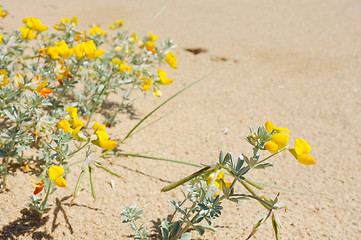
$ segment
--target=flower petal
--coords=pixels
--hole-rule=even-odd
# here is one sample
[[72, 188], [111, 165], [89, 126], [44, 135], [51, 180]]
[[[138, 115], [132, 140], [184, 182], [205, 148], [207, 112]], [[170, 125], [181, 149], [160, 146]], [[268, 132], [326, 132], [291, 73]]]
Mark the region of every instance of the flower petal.
[[274, 153], [278, 152], [279, 148], [277, 144], [275, 142], [271, 141], [270, 141], [268, 142], [267, 142], [265, 146], [266, 148], [269, 152]]
[[311, 165], [315, 164], [315, 159], [311, 156], [308, 154], [303, 154], [299, 156], [298, 157], [297, 159], [301, 164], [306, 165]]
[[51, 166], [49, 169], [49, 177], [51, 181], [55, 181], [57, 178], [61, 177], [61, 176], [64, 172], [65, 171], [62, 167], [58, 166]]
[[265, 125], [266, 131], [270, 133], [275, 129], [275, 125], [270, 121], [266, 121]]
[[54, 182], [56, 186], [57, 185], [59, 187], [66, 187], [66, 182], [64, 178], [63, 177], [60, 177], [56, 178]]
[[280, 149], [284, 148], [287, 144], [289, 139], [289, 135], [286, 133], [275, 133], [273, 136], [272, 134], [271, 141], [277, 144], [279, 149]]
[[301, 138], [299, 138], [295, 140], [295, 146], [294, 148], [297, 154], [297, 155], [306, 154], [310, 152], [311, 151], [311, 147], [306, 141]]

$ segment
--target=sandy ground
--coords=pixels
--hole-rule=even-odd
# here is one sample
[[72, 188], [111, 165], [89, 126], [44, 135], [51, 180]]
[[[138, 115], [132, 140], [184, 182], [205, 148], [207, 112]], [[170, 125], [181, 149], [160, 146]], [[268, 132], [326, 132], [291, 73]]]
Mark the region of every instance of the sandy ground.
[[[125, 29], [142, 34], [152, 31], [162, 39], [172, 38], [177, 44], [178, 70], [171, 73], [175, 83], [165, 89], [163, 100], [188, 84], [219, 66], [225, 64], [222, 69], [185, 92], [161, 109], [151, 120], [167, 115], [166, 117], [135, 135], [121, 146], [122, 151], [181, 160], [196, 163], [216, 161], [220, 150], [249, 154], [251, 149], [242, 138], [248, 134], [248, 125], [259, 126], [268, 120], [291, 129], [291, 145], [296, 137], [302, 137], [310, 143], [316, 162], [314, 166], [301, 166], [293, 157], [286, 153], [274, 160], [274, 168], [263, 171], [254, 171], [249, 178], [288, 190], [281, 190], [276, 187], [269, 188], [264, 192], [273, 196], [280, 191], [282, 201], [287, 202], [288, 210], [279, 213], [283, 226], [280, 234], [282, 239], [361, 239], [360, 197], [361, 187], [361, 144], [359, 127], [361, 120], [361, 2], [356, 0], [334, 1], [268, 1], [199, 1], [148, 1], [144, 0], [130, 1], [119, 0], [41, 1], [2, 0], [2, 5], [14, 14], [5, 21], [7, 29], [19, 28], [23, 17], [35, 16], [51, 27], [62, 17], [77, 16], [81, 26], [85, 28], [92, 23], [106, 27], [115, 20], [125, 19]], [[0, 195], [0, 239], [131, 239], [131, 232], [127, 225], [121, 223], [121, 209], [127, 205], [136, 204], [144, 209], [144, 221], [149, 229], [156, 231], [156, 225], [172, 211], [167, 202], [180, 197], [179, 191], [160, 193], [162, 187], [196, 170], [192, 167], [142, 159], [113, 157], [103, 161], [123, 176], [124, 180], [118, 179], [97, 169], [95, 178], [98, 198], [94, 203], [86, 181], [75, 205], [70, 206], [71, 195], [77, 178], [80, 166], [67, 176], [68, 188], [56, 191], [51, 200], [52, 210], [40, 221], [33, 217], [24, 206], [33, 189], [29, 181], [32, 175], [18, 172], [16, 177], [9, 177], [10, 192]], [[248, 201], [240, 205], [226, 204], [222, 217], [214, 221], [217, 231], [201, 237], [194, 233], [193, 239], [245, 239], [265, 210], [256, 203]], [[139, 119], [163, 101], [149, 95], [137, 100], [134, 106]], [[120, 139], [137, 121], [122, 115], [120, 124], [112, 129], [111, 138]], [[253, 239], [273, 239], [271, 222], [262, 226]], [[203, 48], [207, 51], [194, 55], [184, 48]], [[228, 134], [221, 134], [225, 127], [229, 129]], [[111, 181], [115, 182], [115, 190], [111, 186]]]

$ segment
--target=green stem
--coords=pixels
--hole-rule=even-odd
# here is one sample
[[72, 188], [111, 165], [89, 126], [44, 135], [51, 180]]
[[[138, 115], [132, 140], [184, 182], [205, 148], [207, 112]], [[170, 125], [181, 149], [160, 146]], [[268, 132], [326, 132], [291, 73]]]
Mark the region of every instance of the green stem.
[[102, 169], [111, 174], [118, 177], [121, 177], [121, 175], [114, 172], [110, 170], [100, 163], [96, 162], [94, 162], [95, 166]]
[[82, 170], [81, 171], [81, 172], [78, 178], [78, 181], [77, 182], [74, 190], [73, 199], [77, 197], [78, 195], [78, 193], [80, 186], [81, 181], [85, 172], [85, 169], [84, 169]]
[[272, 154], [264, 159], [256, 163], [259, 164], [266, 161], [267, 160], [276, 155], [287, 149], [288, 148], [285, 148], [281, 149], [281, 150], [277, 152]]
[[99, 104], [99, 102], [100, 98], [105, 90], [109, 84], [110, 78], [111, 80], [112, 75], [107, 78], [107, 82], [106, 84], [98, 95], [97, 100], [96, 98], [96, 102], [94, 102], [91, 109], [90, 114], [88, 117], [88, 118], [87, 122], [85, 126], [85, 129], [87, 129], [93, 114], [94, 114], [95, 109]]
[[52, 182], [50, 180], [49, 182], [48, 189], [47, 189], [45, 198], [42, 203], [40, 207], [40, 210], [44, 210], [44, 208], [46, 204], [50, 193], [51, 187]]
[[[182, 161], [169, 159], [161, 158], [157, 157], [153, 157], [144, 155], [128, 153], [116, 153], [117, 156], [126, 156], [142, 158], [150, 159], [154, 160], [170, 162], [175, 163], [186, 165], [197, 167], [202, 167], [202, 166], [198, 164], [190, 163]], [[103, 155], [99, 156], [102, 157], [103, 157]]]
[[91, 166], [88, 166], [89, 172], [90, 182], [92, 197], [93, 195], [94, 200], [96, 200], [96, 195], [94, 186], [93, 177], [93, 170]]
[[69, 153], [69, 156], [73, 156], [75, 154], [80, 151], [90, 143], [90, 137], [87, 142], [88, 143], [86, 143], [75, 151], [76, 152], [72, 152], [70, 155]]
[[194, 85], [204, 79], [211, 75], [220, 69], [220, 67], [219, 67], [215, 69], [197, 80], [188, 85], [179, 91], [174, 94], [163, 102], [149, 113], [134, 126], [128, 133], [124, 138], [124, 139], [119, 142], [122, 143], [132, 134], [132, 133], [135, 129], [149, 117], [160, 108], [181, 93]]
[[262, 206], [263, 205], [266, 209], [270, 209], [270, 207], [269, 203], [266, 202], [258, 197], [258, 195], [248, 186], [246, 182], [242, 180], [241, 183], [246, 189], [247, 191], [251, 193], [253, 197], [251, 198], [254, 198], [260, 202]]
[[[185, 227], [172, 239], [174, 240], [178, 240], [181, 235], [187, 231], [193, 222], [198, 216], [200, 213], [199, 211], [191, 220], [187, 222]], [[207, 213], [205, 216], [207, 216], [209, 212], [209, 209]]]

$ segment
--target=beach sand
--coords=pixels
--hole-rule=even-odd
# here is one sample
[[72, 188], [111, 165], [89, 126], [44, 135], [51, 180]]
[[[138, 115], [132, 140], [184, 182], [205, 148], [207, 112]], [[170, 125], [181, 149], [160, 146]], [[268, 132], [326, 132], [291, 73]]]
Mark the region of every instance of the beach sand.
[[[153, 32], [161, 39], [173, 39], [177, 46], [178, 70], [167, 73], [174, 79], [174, 83], [163, 88], [163, 97], [159, 99], [151, 94], [138, 98], [133, 105], [137, 119], [132, 119], [125, 115], [119, 117], [120, 123], [109, 130], [111, 139], [119, 140], [145, 115], [164, 100], [187, 85], [219, 67], [219, 70], [181, 94], [158, 111], [148, 122], [164, 117], [133, 136], [119, 147], [122, 151], [197, 163], [217, 162], [220, 150], [251, 155], [251, 149], [243, 137], [249, 133], [249, 125], [257, 127], [269, 120], [279, 126], [291, 129], [290, 146], [298, 136], [304, 139], [312, 146], [311, 155], [317, 160], [314, 166], [303, 166], [286, 151], [272, 160], [275, 167], [251, 172], [248, 178], [270, 185], [257, 193], [273, 197], [280, 191], [280, 201], [287, 203], [288, 210], [278, 212], [282, 225], [280, 239], [357, 239], [361, 237], [360, 205], [361, 201], [361, 142], [360, 138], [361, 104], [361, 2], [356, 0], [334, 1], [266, 1], [212, 1], [167, 1], [125, 0], [31, 1], [2, 1], [2, 6], [13, 14], [5, 19], [5, 29], [10, 30], [21, 27], [23, 17], [38, 17], [45, 25], [53, 26], [63, 17], [78, 16], [80, 28], [89, 29], [89, 24], [98, 24], [105, 29], [115, 20], [124, 19], [124, 28], [141, 36]], [[123, 178], [117, 178], [97, 169], [95, 173], [96, 202], [91, 196], [87, 175], [85, 175], [79, 197], [70, 205], [72, 195], [81, 166], [77, 164], [67, 178], [68, 187], [58, 190], [49, 198], [52, 210], [39, 221], [24, 205], [34, 189], [29, 181], [34, 175], [19, 171], [8, 179], [10, 192], [0, 194], [0, 239], [132, 239], [133, 232], [122, 222], [121, 214], [123, 206], [135, 204], [144, 209], [143, 218], [138, 222], [144, 222], [156, 240], [158, 223], [173, 211], [166, 200], [183, 200], [179, 189], [164, 193], [159, 192], [161, 188], [197, 170], [193, 167], [158, 161], [128, 157], [110, 157], [102, 161]], [[221, 217], [213, 221], [216, 231], [200, 236], [193, 231], [193, 239], [246, 239], [265, 210], [259, 203], [250, 200], [238, 205], [225, 201]], [[274, 239], [271, 222], [267, 221], [251, 239]], [[192, 53], [189, 49], [205, 49], [197, 54]], [[228, 134], [222, 133], [227, 128]], [[80, 156], [73, 161], [81, 160]]]

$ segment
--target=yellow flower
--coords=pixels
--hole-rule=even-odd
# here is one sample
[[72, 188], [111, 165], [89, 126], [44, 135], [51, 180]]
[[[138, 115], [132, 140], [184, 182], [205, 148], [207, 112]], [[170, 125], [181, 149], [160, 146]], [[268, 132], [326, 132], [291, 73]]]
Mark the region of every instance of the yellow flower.
[[[219, 171], [219, 172], [214, 182], [214, 183], [217, 187], [218, 189], [222, 189], [223, 187], [222, 180], [223, 180], [227, 188], [229, 188], [231, 186], [231, 182], [227, 181], [224, 180], [224, 176], [225, 174], [221, 171]], [[212, 177], [208, 177], [207, 182], [207, 187], [209, 187], [213, 179]], [[218, 194], [218, 191], [214, 196], [215, 198]]]
[[92, 128], [95, 132], [98, 131], [105, 131], [105, 127], [107, 126], [98, 124], [98, 122], [94, 123], [96, 124], [93, 124]]
[[149, 78], [142, 84], [143, 90], [143, 91], [147, 91], [151, 88], [152, 84], [152, 80], [153, 79]]
[[297, 140], [296, 138], [294, 149], [289, 149], [290, 152], [301, 164], [306, 165], [311, 165], [315, 164], [315, 159], [311, 156], [308, 154], [311, 150], [311, 146], [304, 140], [302, 138], [298, 138]]
[[276, 130], [276, 132], [285, 131], [285, 132], [289, 132], [291, 131], [287, 128], [275, 127], [275, 125], [270, 121], [266, 121], [265, 125], [266, 131], [268, 131], [270, 133], [274, 130]]
[[57, 24], [53, 26], [55, 30], [62, 31], [66, 30], [66, 25], [71, 25], [76, 26], [78, 25], [78, 21], [77, 17], [72, 17], [69, 24], [69, 19], [67, 18], [62, 18], [60, 24]]
[[173, 81], [173, 79], [166, 79], [167, 73], [163, 71], [163, 70], [159, 68], [158, 71], [158, 75], [160, 80], [159, 81], [160, 84], [164, 85], [168, 85], [172, 83]]
[[161, 90], [157, 89], [155, 89], [154, 88], [153, 93], [156, 97], [161, 97], [162, 95], [162, 94]]
[[67, 58], [74, 54], [74, 49], [70, 48], [69, 47], [65, 42], [63, 39], [61, 42], [56, 42], [54, 43], [57, 47], [59, 55], [64, 58]]
[[151, 41], [147, 41], [145, 45], [145, 46], [147, 50], [152, 52], [155, 53], [156, 53], [155, 44]]
[[158, 37], [159, 36], [155, 35], [151, 32], [149, 34], [150, 41], [153, 42], [157, 41]]
[[112, 63], [116, 65], [119, 65], [121, 62], [122, 61], [118, 58], [113, 58], [115, 59], [111, 59]]
[[117, 29], [121, 27], [123, 27], [121, 26], [125, 23], [124, 22], [123, 20], [120, 20], [113, 22], [110, 26], [109, 28], [112, 30]]
[[177, 58], [174, 56], [172, 52], [168, 52], [170, 53], [166, 54], [165, 59], [166, 63], [168, 63], [170, 67], [175, 68], [173, 69], [177, 69], [177, 61], [176, 63]]
[[266, 143], [266, 146], [265, 146], [268, 151], [272, 153], [275, 153], [282, 149], [286, 147], [287, 144], [289, 139], [289, 135], [286, 133], [276, 133], [274, 134], [273, 134], [270, 141]]
[[36, 38], [36, 35], [30, 28], [22, 27], [19, 29], [21, 33], [21, 38], [24, 39], [30, 40]]
[[100, 34], [104, 36], [106, 33], [106, 31], [105, 30], [101, 30], [99, 26], [95, 26], [89, 30], [89, 32], [91, 35], [95, 35], [99, 33]]
[[52, 59], [56, 59], [60, 56], [64, 58], [67, 58], [74, 54], [74, 49], [69, 48], [69, 47], [65, 42], [63, 39], [61, 42], [55, 42], [55, 47], [53, 46], [48, 47], [47, 52], [47, 53]]
[[55, 59], [59, 58], [58, 48], [56, 47], [51, 46], [49, 47], [48, 47], [46, 52], [47, 54], [48, 55], [49, 55], [51, 59]]
[[32, 17], [28, 17], [30, 18], [25, 18], [23, 19], [23, 23], [25, 23], [29, 29], [33, 30], [34, 31], [42, 32], [48, 29], [48, 26], [42, 24], [42, 23], [38, 18]]
[[[46, 86], [48, 82], [48, 78], [45, 79], [45, 81], [42, 81], [42, 77], [41, 75], [37, 75], [32, 78], [31, 82], [26, 85], [26, 87], [35, 92], [39, 92], [37, 93], [47, 98], [47, 94], [53, 92], [53, 89], [46, 88]], [[20, 88], [22, 85], [21, 81], [23, 81], [23, 75], [21, 74], [15, 76], [15, 80], [19, 86]]]
[[132, 41], [133, 43], [137, 41], [138, 39], [136, 33], [134, 33], [130, 36], [134, 39]]
[[85, 42], [82, 42], [74, 47], [74, 51], [77, 58], [81, 58], [85, 56], [90, 59], [100, 57], [105, 51], [106, 50], [102, 49], [97, 50], [96, 46], [92, 40], [89, 41]]
[[7, 12], [4, 12], [1, 7], [0, 5], [0, 17], [5, 18], [7, 16]]
[[109, 140], [109, 136], [108, 135], [105, 131], [105, 125], [100, 125], [96, 122], [92, 127], [96, 134], [98, 138], [98, 140], [96, 140], [92, 141], [92, 143], [106, 150], [111, 150], [115, 148], [117, 144], [116, 141], [112, 140]]
[[1, 34], [0, 35], [0, 44], [3, 44], [3, 36], [5, 35]]
[[69, 66], [67, 66], [65, 67], [64, 61], [61, 59], [57, 61], [56, 66], [54, 70], [54, 73], [60, 85], [63, 85], [63, 83], [62, 79], [65, 78], [69, 78], [72, 76], [69, 73]]
[[55, 184], [56, 185], [60, 187], [66, 187], [66, 182], [65, 180], [62, 176], [65, 170], [61, 167], [57, 166], [51, 166], [49, 169], [49, 178], [52, 182], [53, 180]]
[[[79, 120], [78, 119], [77, 108], [75, 107], [67, 107], [66, 110], [71, 118], [73, 119], [69, 121], [65, 119], [61, 120], [58, 124], [58, 129], [63, 129], [65, 133], [71, 132], [71, 136], [77, 138], [77, 139], [81, 139], [78, 134], [78, 133], [83, 126], [84, 126], [84, 122]], [[73, 129], [71, 126], [71, 125], [74, 127]]]
[[21, 88], [24, 84], [24, 74], [20, 73], [16, 73], [14, 77], [14, 80], [17, 85]]
[[282, 149], [286, 147], [287, 144], [289, 139], [289, 135], [286, 133], [280, 132], [283, 131], [290, 132], [290, 130], [286, 128], [276, 127], [275, 127], [273, 123], [269, 121], [266, 121], [265, 126], [267, 132], [271, 133], [274, 131], [275, 131], [271, 138], [272, 139], [268, 142], [267, 142], [265, 146], [268, 151], [272, 153], [275, 153]]
[[7, 76], [7, 70], [5, 69], [1, 69], [0, 72], [0, 87], [5, 87], [9, 82], [9, 80]]
[[126, 72], [124, 71], [130, 72], [132, 69], [133, 68], [125, 65], [125, 61], [122, 61], [120, 65], [119, 66], [119, 71], [122, 73]]

